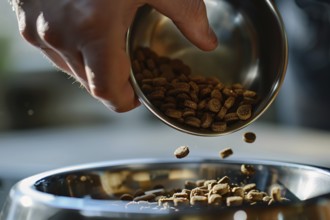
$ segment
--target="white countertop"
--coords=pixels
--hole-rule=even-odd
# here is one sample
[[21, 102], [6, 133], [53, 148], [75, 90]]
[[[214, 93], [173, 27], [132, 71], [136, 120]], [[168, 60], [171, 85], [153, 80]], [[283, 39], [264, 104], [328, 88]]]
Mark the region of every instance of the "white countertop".
[[[284, 127], [271, 124], [256, 123], [240, 131], [230, 135], [219, 137], [198, 137], [179, 132], [157, 121], [140, 123], [144, 120], [135, 120], [133, 114], [119, 115], [119, 120], [103, 124], [80, 127], [47, 129], [0, 133], [0, 175], [17, 179], [52, 169], [78, 164], [102, 161], [135, 158], [173, 158], [173, 152], [180, 145], [188, 145], [190, 149], [189, 157], [218, 157], [219, 151], [226, 147], [231, 147], [235, 153], [229, 159], [261, 159], [286, 161], [326, 167], [330, 167], [330, 132]], [[258, 139], [252, 144], [245, 143], [242, 139], [242, 134], [247, 131], [254, 131]]]

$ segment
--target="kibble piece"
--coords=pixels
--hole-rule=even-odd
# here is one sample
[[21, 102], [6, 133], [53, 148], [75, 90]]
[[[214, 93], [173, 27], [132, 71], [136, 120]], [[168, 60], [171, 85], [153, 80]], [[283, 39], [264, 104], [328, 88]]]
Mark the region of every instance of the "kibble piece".
[[239, 119], [238, 115], [236, 114], [238, 113], [232, 112], [234, 113], [229, 113], [224, 116], [224, 120], [225, 122], [229, 122], [238, 121]]
[[188, 198], [188, 194], [183, 192], [178, 192], [173, 194], [173, 198]]
[[178, 119], [182, 118], [182, 111], [174, 109], [168, 109], [165, 111], [165, 115], [166, 115], [171, 118]]
[[225, 100], [224, 105], [227, 109], [230, 109], [235, 103], [235, 99], [236, 101], [235, 97], [231, 96], [229, 97]]
[[250, 175], [254, 175], [255, 171], [255, 169], [253, 165], [248, 165], [242, 164], [241, 166], [241, 170], [242, 174], [250, 176]]
[[120, 200], [127, 201], [131, 201], [135, 198], [130, 194], [126, 193], [120, 196]]
[[221, 178], [217, 183], [225, 183], [229, 184], [230, 182], [230, 178], [227, 176], [225, 176]]
[[281, 194], [281, 188], [278, 186], [273, 186], [271, 189], [271, 196], [274, 201], [277, 202], [281, 201], [282, 197]]
[[208, 199], [208, 204], [213, 205], [221, 205], [222, 203], [222, 196], [218, 194], [213, 194], [209, 196]]
[[262, 201], [268, 203], [272, 198], [269, 196], [264, 196], [262, 200], [264, 200]]
[[259, 192], [251, 191], [246, 195], [246, 198], [251, 201], [262, 201], [263, 197], [263, 194]]
[[208, 109], [212, 112], [216, 113], [220, 110], [221, 106], [221, 102], [217, 99], [215, 98], [213, 98], [209, 100], [208, 105]]
[[193, 196], [190, 199], [190, 204], [193, 205], [207, 205], [208, 201], [208, 198], [206, 196], [202, 196], [197, 195]]
[[189, 200], [187, 198], [183, 198], [181, 197], [179, 198], [174, 198], [173, 201], [175, 207], [180, 207], [189, 205]]
[[256, 92], [249, 90], [245, 90], [243, 94], [244, 97], [248, 97], [252, 98], [256, 96]]
[[178, 158], [180, 159], [186, 157], [189, 153], [189, 148], [186, 146], [182, 146], [178, 147], [174, 152], [174, 155]]
[[243, 187], [244, 192], [248, 192], [252, 190], [256, 189], [256, 184], [255, 183], [251, 183], [246, 185]]
[[154, 86], [165, 86], [167, 83], [167, 79], [164, 77], [156, 77], [158, 78], [154, 78], [153, 77], [152, 82]]
[[184, 107], [185, 107], [195, 110], [197, 109], [197, 103], [191, 100], [185, 99], [183, 103]]
[[201, 119], [201, 127], [204, 128], [209, 128], [211, 125], [213, 121], [213, 118], [211, 114], [209, 113], [204, 113]]
[[226, 183], [222, 183], [214, 185], [211, 191], [212, 194], [217, 194], [222, 195], [227, 194], [230, 190], [229, 185]]
[[211, 126], [212, 131], [217, 132], [222, 132], [226, 130], [227, 128], [227, 123], [225, 122], [213, 122]]
[[158, 205], [161, 206], [163, 206], [167, 204], [171, 206], [174, 205], [174, 198], [169, 198], [163, 197], [164, 198], [160, 198], [158, 201]]
[[227, 108], [223, 106], [223, 108], [222, 106], [219, 112], [218, 112], [216, 117], [221, 120], [224, 118], [228, 110]]
[[239, 196], [229, 196], [231, 197], [227, 197], [226, 200], [226, 205], [229, 207], [234, 206], [238, 206], [242, 205], [243, 202], [243, 198]]
[[239, 196], [243, 198], [244, 196], [244, 191], [242, 187], [233, 187], [232, 190], [231, 189], [233, 195], [235, 196]]
[[238, 107], [236, 112], [239, 118], [239, 119], [244, 120], [246, 120], [250, 118], [252, 114], [252, 109], [251, 105], [242, 105]]
[[184, 120], [185, 124], [189, 125], [193, 127], [200, 128], [201, 126], [201, 120], [199, 118], [191, 116], [191, 117], [184, 118], [186, 119]]
[[233, 154], [233, 150], [230, 148], [226, 148], [224, 149], [220, 152], [220, 155], [223, 160], [224, 159], [232, 155]]
[[252, 143], [256, 140], [256, 136], [255, 133], [251, 132], [246, 132], [243, 137], [245, 142], [248, 143]]

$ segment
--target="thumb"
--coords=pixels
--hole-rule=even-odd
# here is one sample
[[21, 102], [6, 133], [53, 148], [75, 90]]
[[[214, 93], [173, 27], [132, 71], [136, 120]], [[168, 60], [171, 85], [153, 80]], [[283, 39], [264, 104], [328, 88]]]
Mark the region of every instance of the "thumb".
[[181, 0], [177, 1], [159, 0], [151, 0], [147, 2], [157, 10], [161, 13], [170, 18], [180, 30], [186, 38], [198, 47], [203, 50], [208, 51], [215, 49], [218, 43], [217, 38], [214, 32], [210, 26], [208, 20], [206, 11], [206, 7], [203, 0]]

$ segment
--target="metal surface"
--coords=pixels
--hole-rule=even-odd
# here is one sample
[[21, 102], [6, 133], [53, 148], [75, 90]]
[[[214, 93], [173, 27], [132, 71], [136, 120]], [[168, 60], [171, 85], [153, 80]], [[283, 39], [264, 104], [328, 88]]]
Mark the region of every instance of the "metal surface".
[[227, 85], [238, 82], [242, 84], [247, 88], [257, 92], [261, 100], [257, 105], [252, 116], [249, 120], [237, 122], [224, 132], [214, 132], [193, 128], [171, 120], [155, 107], [147, 98], [140, 89], [132, 71], [131, 76], [132, 84], [142, 103], [161, 120], [174, 128], [187, 133], [204, 136], [214, 136], [223, 135], [234, 132], [248, 125], [254, 121], [271, 105], [278, 93], [285, 76], [288, 58], [288, 48], [286, 35], [281, 18], [274, 4], [268, 0], [263, 1], [255, 0], [238, 1], [220, 0], [205, 0], [209, 20], [220, 42], [218, 47], [213, 52], [204, 52], [198, 49], [182, 36], [171, 20], [147, 6], [138, 11], [137, 15], [128, 35], [127, 49], [130, 55], [139, 46], [149, 47], [161, 56], [181, 59], [192, 68], [194, 73], [217, 77]]
[[[0, 220], [82, 220], [129, 219], [174, 219], [178, 220], [191, 219], [214, 219], [214, 214], [221, 215], [222, 219], [232, 219], [237, 213], [244, 214], [250, 219], [330, 219], [330, 171], [315, 167], [293, 164], [265, 161], [240, 161], [206, 160], [195, 159], [189, 160], [137, 160], [108, 162], [72, 167], [48, 172], [25, 179], [14, 186], [0, 215]], [[245, 206], [233, 208], [217, 209], [193, 209], [180, 212], [174, 212], [168, 209], [164, 210], [156, 209], [127, 209], [124, 201], [118, 201], [118, 195], [127, 192], [133, 192], [138, 189], [149, 190], [158, 183], [168, 188], [182, 187], [185, 180], [214, 179], [226, 175], [238, 182], [243, 180], [257, 184], [257, 188], [267, 192], [272, 183], [282, 185], [286, 197], [290, 199], [290, 203], [267, 206]], [[241, 163], [255, 165], [256, 173], [252, 178], [246, 179], [240, 172]]]

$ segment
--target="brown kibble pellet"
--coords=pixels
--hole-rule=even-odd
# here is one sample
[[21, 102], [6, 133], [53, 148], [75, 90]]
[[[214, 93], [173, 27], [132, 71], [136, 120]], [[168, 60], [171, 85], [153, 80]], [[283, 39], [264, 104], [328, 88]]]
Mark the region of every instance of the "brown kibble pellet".
[[201, 119], [201, 127], [204, 128], [209, 128], [211, 125], [213, 121], [213, 118], [211, 114], [209, 113], [204, 113]]
[[256, 96], [256, 92], [249, 90], [245, 90], [243, 94], [244, 97], [248, 97], [252, 98]]
[[178, 119], [182, 118], [182, 112], [180, 110], [172, 109], [166, 109], [165, 114], [166, 115], [171, 118]]
[[259, 192], [251, 191], [246, 195], [246, 198], [250, 201], [262, 201], [263, 197], [263, 194]]
[[252, 109], [251, 105], [242, 105], [238, 107], [236, 112], [238, 117], [240, 118], [238, 119], [245, 120], [246, 120], [250, 118], [252, 114]]
[[190, 199], [190, 204], [193, 205], [207, 205], [208, 201], [208, 198], [206, 196], [202, 196], [197, 195], [193, 196]]
[[247, 176], [254, 175], [255, 173], [255, 169], [253, 165], [248, 165], [242, 164], [241, 166], [241, 170], [242, 174], [247, 175]]
[[229, 184], [230, 182], [230, 178], [227, 176], [225, 176], [221, 178], [217, 183], [225, 183]]
[[227, 197], [226, 200], [226, 205], [229, 207], [234, 206], [238, 206], [242, 205], [243, 202], [243, 198], [239, 196], [229, 196], [231, 197]]
[[235, 99], [236, 101], [235, 97], [231, 96], [227, 98], [224, 103], [224, 107], [227, 107], [225, 108], [230, 109], [235, 103]]
[[221, 120], [224, 118], [228, 110], [227, 108], [223, 106], [223, 108], [222, 106], [219, 112], [218, 112], [216, 117]]
[[185, 107], [195, 110], [197, 109], [197, 103], [196, 103], [193, 101], [186, 99], [185, 99], [183, 103], [184, 107]]
[[201, 126], [201, 120], [199, 118], [191, 116], [192, 117], [189, 117], [185, 118], [184, 123], [191, 126], [196, 128], [200, 128]]
[[252, 190], [256, 189], [256, 184], [255, 183], [251, 183], [246, 185], [243, 187], [244, 192], [248, 192]]
[[239, 118], [237, 114], [238, 113], [229, 113], [224, 116], [224, 121], [227, 122], [231, 122], [239, 120]]
[[120, 196], [120, 200], [127, 201], [132, 201], [134, 199], [133, 195], [126, 193]]
[[216, 194], [223, 195], [229, 192], [230, 190], [229, 185], [226, 183], [219, 183], [221, 184], [217, 184], [213, 186], [211, 192], [213, 193], [211, 194]]
[[183, 192], [177, 192], [179, 193], [174, 193], [173, 196], [173, 198], [188, 198], [188, 194]]
[[217, 99], [215, 98], [211, 98], [213, 99], [210, 99], [207, 105], [208, 105], [208, 109], [212, 112], [216, 113], [220, 110], [221, 106], [221, 102]]
[[188, 199], [186, 198], [181, 197], [177, 198], [174, 198], [173, 201], [175, 207], [188, 206], [190, 203]]
[[281, 193], [281, 188], [278, 186], [273, 186], [271, 189], [271, 198], [276, 202], [281, 201], [282, 198]]
[[233, 150], [230, 148], [226, 148], [224, 149], [220, 152], [220, 155], [223, 160], [224, 159], [232, 155], [233, 154]]
[[180, 159], [186, 157], [189, 153], [189, 148], [186, 146], [182, 146], [178, 147], [174, 152], [174, 155], [178, 158]]
[[256, 136], [255, 133], [251, 132], [248, 132], [244, 133], [244, 134], [243, 138], [246, 143], [252, 143], [256, 140]]
[[222, 203], [222, 196], [218, 194], [213, 194], [209, 196], [208, 199], [208, 204], [213, 205], [221, 205]]
[[242, 187], [233, 187], [232, 190], [232, 194], [235, 196], [239, 196], [243, 198], [244, 196], [244, 191]]
[[217, 132], [222, 132], [226, 130], [227, 126], [226, 122], [213, 122], [211, 126], [212, 131]]

